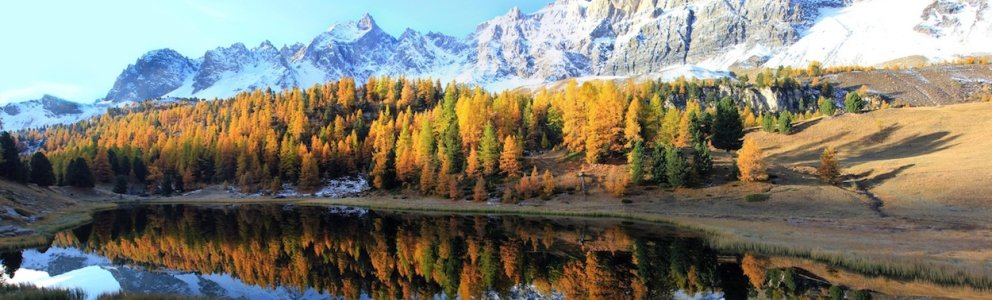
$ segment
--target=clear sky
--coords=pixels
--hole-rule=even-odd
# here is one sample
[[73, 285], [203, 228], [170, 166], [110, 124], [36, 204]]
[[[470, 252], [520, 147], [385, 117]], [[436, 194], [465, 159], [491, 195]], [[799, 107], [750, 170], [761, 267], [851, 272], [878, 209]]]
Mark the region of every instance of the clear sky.
[[27, 1], [0, 1], [0, 104], [37, 98], [47, 93], [75, 101], [88, 103], [105, 95], [120, 72], [148, 50], [170, 47], [191, 58], [199, 58], [206, 50], [241, 42], [252, 48], [267, 39], [278, 47], [284, 44], [307, 42], [334, 23], [357, 19], [367, 11], [386, 32], [398, 37], [407, 27], [424, 32], [433, 31], [463, 37], [473, 31], [475, 26], [516, 6], [526, 13], [535, 12], [551, 0], [316, 0], [296, 1], [230, 0], [204, 1], [182, 0], [124, 0], [64, 1], [31, 0]]

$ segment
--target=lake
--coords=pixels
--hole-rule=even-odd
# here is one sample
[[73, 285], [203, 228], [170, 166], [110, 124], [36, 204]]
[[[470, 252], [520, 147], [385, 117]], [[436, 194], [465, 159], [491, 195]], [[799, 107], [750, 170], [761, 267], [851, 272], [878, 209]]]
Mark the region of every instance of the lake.
[[844, 294], [849, 298], [886, 295], [843, 286], [824, 277], [854, 278], [854, 282], [870, 282], [836, 268], [796, 258], [763, 257], [714, 249], [704, 235], [670, 226], [601, 219], [404, 213], [376, 211], [355, 208], [278, 205], [157, 205], [128, 207], [95, 213], [93, 223], [57, 234], [50, 247], [2, 253], [4, 281], [50, 287], [83, 289], [89, 298], [113, 292], [256, 299], [401, 299], [418, 298], [583, 299], [742, 299]]

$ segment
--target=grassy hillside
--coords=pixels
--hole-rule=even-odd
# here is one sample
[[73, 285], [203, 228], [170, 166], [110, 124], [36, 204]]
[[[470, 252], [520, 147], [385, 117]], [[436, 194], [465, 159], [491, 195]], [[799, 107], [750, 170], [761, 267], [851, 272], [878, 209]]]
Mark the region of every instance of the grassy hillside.
[[825, 147], [832, 146], [838, 150], [840, 162], [849, 180], [846, 185], [858, 184], [872, 192], [884, 201], [884, 208], [890, 211], [913, 210], [950, 212], [979, 217], [988, 216], [992, 187], [988, 184], [992, 176], [992, 134], [989, 130], [992, 125], [992, 103], [971, 103], [937, 107], [882, 110], [860, 115], [848, 115], [812, 120], [797, 126], [796, 132], [788, 136], [761, 132], [751, 133], [764, 147], [765, 153], [772, 163], [790, 167], [818, 165], [820, 155]]

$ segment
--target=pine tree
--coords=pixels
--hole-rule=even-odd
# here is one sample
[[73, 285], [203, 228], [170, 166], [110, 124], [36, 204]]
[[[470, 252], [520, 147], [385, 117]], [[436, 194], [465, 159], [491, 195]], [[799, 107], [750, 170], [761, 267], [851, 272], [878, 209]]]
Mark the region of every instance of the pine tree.
[[64, 179], [64, 183], [71, 186], [83, 188], [94, 187], [94, 177], [88, 165], [84, 159], [80, 157], [77, 157], [68, 164]]
[[707, 135], [706, 135], [702, 117], [694, 113], [689, 116], [689, 129], [688, 131], [690, 138], [689, 140], [691, 145], [696, 145], [700, 143], [707, 143]]
[[418, 165], [422, 168], [426, 165], [433, 162], [436, 150], [435, 145], [435, 139], [433, 133], [433, 126], [429, 116], [425, 116], [423, 119], [420, 130], [418, 134], [418, 141], [416, 155]]
[[495, 131], [491, 122], [485, 125], [483, 135], [480, 143], [479, 156], [482, 166], [484, 175], [494, 175], [498, 169], [499, 171], [500, 147]]
[[520, 159], [521, 159], [523, 150], [520, 146], [515, 137], [511, 136], [507, 136], [504, 141], [503, 151], [500, 156], [499, 165], [501, 171], [508, 176], [518, 176], [521, 171]]
[[113, 192], [120, 195], [127, 193], [128, 187], [128, 180], [127, 176], [123, 175], [116, 175], [114, 181]]
[[713, 126], [712, 144], [716, 148], [721, 149], [726, 151], [737, 150], [741, 148], [744, 135], [742, 121], [738, 112], [732, 101], [729, 97], [725, 97], [720, 102], [717, 107], [716, 115]]
[[16, 142], [12, 135], [8, 132], [2, 132], [0, 135], [0, 177], [15, 181], [23, 181], [24, 177], [22, 173], [24, 169], [19, 158], [19, 153], [16, 146]]
[[792, 114], [788, 111], [784, 111], [778, 118], [777, 131], [782, 134], [788, 135], [791, 134], [792, 128]]
[[454, 120], [448, 127], [443, 140], [444, 144], [444, 149], [445, 161], [450, 168], [446, 170], [449, 174], [460, 173], [462, 170], [464, 165], [464, 161], [462, 149], [462, 143], [458, 123]]
[[696, 144], [694, 148], [693, 158], [693, 162], [692, 166], [694, 175], [697, 176], [697, 179], [701, 179], [708, 175], [712, 169], [712, 157], [708, 147], [705, 142]]
[[627, 162], [629, 179], [631, 184], [637, 185], [641, 184], [644, 176], [644, 168], [643, 161], [644, 163], [643, 143], [639, 141], [635, 143], [635, 144], [632, 150], [628, 154]]
[[148, 171], [144, 163], [141, 158], [136, 156], [133, 160], [132, 167], [132, 172], [136, 180], [140, 183], [146, 183]]
[[824, 150], [820, 158], [820, 164], [818, 170], [818, 174], [821, 180], [825, 183], [832, 184], [836, 182], [839, 172], [838, 161], [836, 157], [836, 152], [833, 147], [828, 147], [824, 149]]
[[861, 96], [858, 92], [851, 92], [846, 95], [845, 101], [845, 111], [849, 113], [859, 113], [863, 110], [865, 105], [864, 101]]
[[836, 107], [834, 102], [832, 98], [821, 97], [818, 100], [819, 111], [820, 111], [822, 115], [827, 116], [833, 116], [836, 112]]
[[765, 133], [766, 132], [772, 133], [776, 131], [776, 127], [775, 127], [777, 122], [773, 116], [769, 114], [764, 114], [761, 121], [762, 129]]
[[750, 182], [768, 180], [767, 167], [763, 160], [763, 153], [756, 141], [752, 138], [745, 139], [743, 147], [738, 152], [737, 164], [739, 172], [739, 180], [746, 182]]
[[30, 182], [37, 184], [39, 186], [45, 187], [53, 185], [55, 182], [55, 177], [51, 163], [45, 155], [41, 152], [35, 152], [30, 161], [31, 168], [30, 175]]
[[664, 146], [659, 144], [655, 146], [652, 152], [651, 157], [652, 165], [651, 169], [653, 181], [657, 183], [666, 183], [667, 179], [666, 166], [667, 168], [666, 157], [667, 152]]
[[675, 148], [670, 148], [666, 151], [665, 160], [666, 164], [665, 168], [667, 179], [667, 183], [672, 187], [683, 187], [687, 186], [689, 177], [689, 171], [688, 166], [679, 149]]

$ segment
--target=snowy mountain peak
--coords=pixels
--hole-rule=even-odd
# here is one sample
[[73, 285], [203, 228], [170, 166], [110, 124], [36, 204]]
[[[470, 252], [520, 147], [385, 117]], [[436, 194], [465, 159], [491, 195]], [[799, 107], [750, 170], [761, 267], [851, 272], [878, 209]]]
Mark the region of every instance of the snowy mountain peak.
[[[359, 80], [378, 75], [425, 77], [478, 84], [495, 89], [541, 84], [574, 77], [595, 78], [637, 77], [642, 78], [674, 78], [680, 76], [725, 76], [731, 68], [775, 67], [779, 65], [803, 66], [816, 59], [827, 65], [873, 65], [916, 54], [935, 60], [988, 52], [992, 47], [992, 13], [986, 0], [669, 0], [557, 0], [528, 15], [516, 7], [479, 25], [465, 39], [437, 33], [422, 33], [408, 28], [397, 38], [383, 31], [368, 13], [353, 21], [337, 23], [305, 44], [294, 44], [277, 49], [267, 42], [251, 50], [239, 44], [206, 52], [201, 59], [188, 59], [168, 49], [152, 51], [122, 73], [107, 99], [143, 99], [164, 96], [211, 98], [224, 97], [253, 88], [307, 86], [348, 76]], [[885, 12], [886, 18], [878, 18], [879, 11]]]
[[523, 14], [519, 8], [520, 7], [514, 6], [509, 11], [506, 15], [508, 18], [515, 19], [519, 19], [523, 17]]
[[105, 99], [117, 102], [128, 101], [137, 101], [159, 97], [181, 86], [186, 79], [196, 71], [199, 64], [171, 49], [160, 49], [150, 51], [137, 60], [134, 64], [129, 65], [118, 77], [112, 89], [108, 93]]
[[363, 15], [358, 22], [358, 25], [359, 29], [367, 30], [371, 30], [372, 28], [377, 26], [374, 20], [369, 13], [364, 13]]
[[371, 32], [381, 32], [381, 29], [377, 25], [372, 17], [367, 12], [357, 21], [349, 21], [335, 24], [330, 27], [325, 34], [329, 36], [333, 40], [340, 42], [354, 42]]

